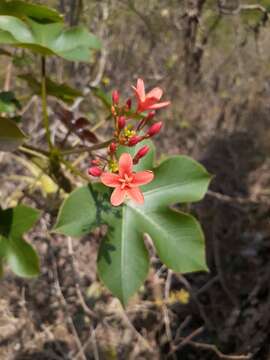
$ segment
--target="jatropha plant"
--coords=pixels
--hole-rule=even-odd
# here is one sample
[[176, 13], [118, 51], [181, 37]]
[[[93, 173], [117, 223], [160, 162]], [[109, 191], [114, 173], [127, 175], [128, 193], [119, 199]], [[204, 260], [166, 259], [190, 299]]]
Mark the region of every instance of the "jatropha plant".
[[[149, 262], [147, 243], [151, 242], [161, 262], [173, 270], [181, 273], [207, 270], [204, 248], [204, 237], [200, 224], [193, 216], [184, 212], [188, 203], [199, 201], [206, 193], [211, 177], [201, 164], [186, 156], [176, 155], [157, 163], [155, 156], [155, 147], [152, 139], [161, 132], [163, 122], [156, 119], [158, 110], [169, 106], [170, 101], [161, 101], [163, 91], [158, 86], [146, 93], [143, 79], [138, 79], [136, 86], [132, 86], [133, 96], [123, 101], [118, 91], [113, 91], [110, 99], [99, 89], [92, 89], [92, 93], [103, 101], [110, 113], [103, 123], [113, 130], [108, 140], [100, 142], [97, 135], [89, 126], [88, 120], [83, 117], [76, 118], [73, 112], [60, 106], [54, 112], [68, 129], [64, 141], [56, 141], [51, 135], [47, 101], [48, 94], [69, 104], [83, 94], [64, 84], [58, 84], [48, 77], [46, 71], [46, 58], [53, 55], [72, 61], [87, 61], [92, 51], [98, 50], [101, 45], [97, 38], [81, 26], [65, 30], [62, 17], [55, 11], [43, 6], [28, 4], [17, 0], [3, 2], [0, 6], [0, 42], [21, 48], [29, 49], [41, 56], [41, 68], [40, 81], [28, 74], [21, 74], [19, 78], [25, 80], [33, 92], [41, 97], [43, 119], [42, 124], [46, 133], [47, 148], [30, 145], [32, 139], [21, 131], [16, 114], [18, 105], [15, 94], [0, 93], [0, 105], [3, 109], [0, 121], [0, 151], [16, 151], [16, 159], [27, 166], [38, 179], [40, 186], [45, 183], [44, 196], [52, 192], [64, 199], [51, 232], [79, 238], [86, 235], [99, 226], [106, 225], [106, 234], [101, 241], [97, 259], [97, 270], [100, 279], [115, 296], [125, 305], [133, 294], [140, 288], [148, 274]], [[18, 276], [32, 277], [39, 275], [39, 262], [34, 248], [23, 238], [23, 234], [31, 228], [41, 215], [36, 210], [19, 202], [17, 206], [0, 210], [0, 272], [3, 272], [3, 266], [6, 262]], [[90, 165], [83, 173], [71, 161], [74, 155], [88, 152]], [[83, 183], [71, 192], [74, 185], [66, 173], [78, 176]], [[72, 147], [67, 147], [69, 134], [77, 136], [80, 142]]]
[[143, 79], [138, 79], [136, 87], [132, 87], [135, 94], [136, 103], [133, 109], [131, 97], [122, 103], [118, 90], [112, 92], [111, 118], [114, 130], [106, 150], [92, 159], [88, 172], [91, 178], [99, 178], [100, 182], [91, 182], [87, 185], [75, 190], [64, 202], [59, 212], [54, 231], [66, 235], [78, 237], [86, 234], [97, 226], [103, 224], [107, 224], [107, 233], [101, 243], [97, 261], [99, 278], [124, 305], [143, 282], [149, 270], [149, 258], [144, 239], [145, 234], [149, 235], [162, 262], [175, 271], [186, 272], [206, 270], [203, 234], [199, 223], [191, 216], [177, 209], [173, 204], [193, 202], [201, 199], [207, 190], [210, 178], [206, 170], [198, 163], [186, 156], [175, 156], [168, 158], [155, 167], [155, 149], [152, 138], [160, 132], [163, 122], [156, 120], [158, 110], [168, 106], [170, 101], [160, 102], [163, 92], [161, 88], [157, 87], [146, 93]]

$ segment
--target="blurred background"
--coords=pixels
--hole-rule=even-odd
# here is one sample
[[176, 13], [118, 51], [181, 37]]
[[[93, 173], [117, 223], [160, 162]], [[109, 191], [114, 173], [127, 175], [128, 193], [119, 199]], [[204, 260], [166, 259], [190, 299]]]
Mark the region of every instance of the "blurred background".
[[[97, 282], [95, 264], [97, 248], [100, 241], [100, 231], [72, 243], [60, 236], [49, 237], [45, 232], [51, 221], [45, 217], [29, 236], [38, 250], [42, 260], [42, 276], [36, 280], [26, 281], [7, 273], [1, 284], [0, 293], [0, 360], [106, 359], [179, 359], [184, 360], [247, 359], [270, 360], [270, 240], [269, 236], [270, 132], [270, 0], [135, 0], [57, 0], [35, 2], [55, 7], [65, 15], [66, 23], [72, 26], [83, 22], [103, 42], [103, 49], [95, 54], [90, 64], [73, 64], [54, 58], [48, 64], [50, 77], [67, 83], [86, 94], [84, 100], [73, 104], [72, 110], [87, 117], [93, 126], [107, 114], [89, 87], [94, 86], [109, 94], [116, 88], [125, 96], [131, 95], [130, 88], [140, 76], [148, 87], [160, 86], [165, 90], [164, 100], [171, 100], [172, 105], [160, 113], [165, 125], [162, 135], [156, 141], [159, 158], [174, 154], [187, 154], [204, 164], [210, 173], [215, 175], [206, 199], [190, 208], [201, 222], [205, 232], [208, 265], [211, 272], [183, 275], [172, 274], [161, 265], [153, 253], [152, 268], [145, 285], [123, 313], [118, 302]], [[23, 72], [38, 76], [35, 55], [21, 54], [19, 50], [15, 63], [0, 55], [0, 77], [3, 89], [16, 90], [23, 105], [24, 126], [37, 143], [45, 136], [40, 127], [40, 104], [32, 100], [23, 80], [18, 80], [14, 74]], [[26, 184], [19, 182], [11, 182], [9, 176], [31, 171], [22, 164], [18, 164], [13, 156], [1, 153], [0, 161], [0, 202], [9, 207], [17, 200], [13, 193], [24, 192]], [[49, 204], [34, 190], [31, 201], [42, 206]], [[62, 125], [51, 109], [50, 115], [56, 133]]]

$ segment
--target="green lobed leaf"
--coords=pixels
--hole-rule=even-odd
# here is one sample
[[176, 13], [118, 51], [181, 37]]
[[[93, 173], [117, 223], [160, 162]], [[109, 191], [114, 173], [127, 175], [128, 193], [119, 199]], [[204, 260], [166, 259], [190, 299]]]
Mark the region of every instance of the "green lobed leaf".
[[0, 151], [13, 151], [17, 149], [24, 141], [26, 138], [25, 134], [22, 132], [15, 122], [7, 118], [0, 118]]
[[39, 218], [39, 212], [32, 208], [22, 205], [18, 205], [17, 207], [4, 210], [0, 209], [0, 260], [3, 272], [3, 261], [6, 261], [16, 275], [24, 277], [33, 277], [39, 275], [39, 260], [37, 254], [31, 245], [22, 238], [23, 234], [29, 230]]
[[27, 48], [43, 55], [57, 55], [71, 61], [90, 61], [91, 50], [95, 49], [100, 49], [101, 45], [97, 37], [92, 34], [83, 26], [78, 26], [68, 29], [64, 29], [64, 24], [60, 22], [45, 24], [41, 24], [30, 19], [23, 21], [20, 19], [13, 16], [6, 16], [2, 15], [0, 18], [0, 43], [7, 44], [19, 47]]
[[123, 206], [120, 211], [120, 216], [111, 216], [107, 217], [108, 227], [108, 231], [100, 247], [98, 258], [98, 272], [100, 277], [103, 282], [111, 290], [113, 294], [119, 298], [123, 304], [126, 304], [130, 298], [142, 284], [146, 277], [149, 269], [149, 257], [143, 239], [141, 231], [133, 217], [131, 209], [127, 206]]
[[194, 160], [187, 156], [173, 156], [162, 162], [155, 170], [155, 179], [149, 184], [144, 186], [143, 188], [146, 193], [145, 196], [145, 206], [149, 209], [158, 209], [170, 204], [200, 201], [206, 193], [211, 177], [204, 167]]
[[[176, 156], [166, 160], [154, 170], [155, 178], [153, 182], [143, 187], [145, 200], [144, 205], [137, 205], [131, 201], [127, 201], [125, 205], [117, 208], [110, 206], [109, 200], [110, 190], [101, 185], [91, 187], [84, 187], [73, 192], [64, 203], [59, 215], [55, 230], [64, 234], [80, 236], [91, 230], [94, 224], [105, 223], [108, 227], [108, 232], [101, 245], [98, 258], [98, 272], [101, 279], [110, 290], [125, 305], [143, 282], [148, 273], [149, 261], [143, 239], [144, 233], [150, 234], [160, 259], [170, 268], [179, 272], [186, 272], [208, 270], [205, 262], [204, 243], [204, 237], [200, 225], [194, 217], [172, 209], [171, 205], [181, 202], [191, 202], [198, 201], [204, 196], [211, 178], [205, 169], [195, 161], [185, 156]], [[144, 165], [152, 168], [153, 153]], [[80, 226], [76, 225], [78, 221], [82, 222]], [[92, 209], [96, 208], [96, 212]]]
[[79, 237], [84, 235], [90, 232], [96, 224], [96, 219], [97, 211], [95, 202], [93, 198], [92, 189], [90, 185], [88, 186], [79, 188], [73, 191], [67, 199], [63, 203], [59, 211], [56, 223], [53, 231], [59, 233], [65, 234], [69, 236]]
[[63, 15], [59, 14], [56, 10], [43, 5], [32, 4], [24, 2], [26, 1], [16, 0], [10, 1], [2, 0], [0, 4], [0, 15], [9, 15], [24, 19], [28, 17], [36, 21], [43, 23], [60, 22], [64, 20]]

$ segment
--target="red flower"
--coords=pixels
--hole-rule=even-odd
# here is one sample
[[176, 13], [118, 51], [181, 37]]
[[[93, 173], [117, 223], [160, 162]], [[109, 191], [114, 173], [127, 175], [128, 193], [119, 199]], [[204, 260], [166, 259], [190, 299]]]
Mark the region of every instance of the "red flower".
[[157, 87], [153, 89], [145, 95], [145, 89], [144, 82], [141, 78], [137, 80], [137, 85], [136, 87], [132, 86], [132, 87], [135, 92], [137, 99], [137, 112], [143, 112], [147, 110], [153, 110], [168, 106], [170, 103], [170, 101], [163, 102], [159, 102], [162, 96], [163, 92], [161, 88]]
[[143, 171], [136, 173], [132, 172], [133, 161], [131, 155], [127, 153], [123, 153], [119, 160], [119, 174], [115, 174], [107, 172], [101, 175], [101, 181], [104, 185], [115, 188], [111, 196], [111, 203], [113, 206], [117, 206], [123, 203], [126, 197], [128, 197], [138, 204], [143, 204], [144, 200], [144, 196], [139, 188], [139, 186], [146, 184], [152, 181], [154, 177], [152, 171]]

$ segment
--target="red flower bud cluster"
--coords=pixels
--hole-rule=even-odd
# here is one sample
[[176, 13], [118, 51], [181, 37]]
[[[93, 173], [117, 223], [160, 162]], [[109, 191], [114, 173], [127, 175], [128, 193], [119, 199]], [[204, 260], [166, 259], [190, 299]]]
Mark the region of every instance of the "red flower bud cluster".
[[[114, 89], [112, 93], [111, 118], [113, 119], [114, 127], [113, 138], [107, 149], [106, 155], [101, 157], [103, 161], [97, 160], [93, 160], [88, 172], [91, 176], [100, 177], [107, 167], [111, 173], [118, 173], [119, 161], [118, 147], [121, 146], [133, 147], [139, 144], [146, 139], [151, 138], [159, 133], [163, 125], [162, 121], [153, 122], [156, 115], [157, 110], [169, 105], [170, 101], [160, 102], [163, 92], [158, 86], [147, 93], [146, 94], [143, 80], [138, 79], [136, 87], [133, 87], [136, 98], [136, 102], [135, 109], [132, 109], [132, 100], [130, 97], [122, 103], [119, 91]], [[148, 154], [150, 146], [142, 145], [133, 158], [133, 164], [137, 164], [140, 160]], [[81, 125], [84, 125], [83, 120], [80, 120]]]

